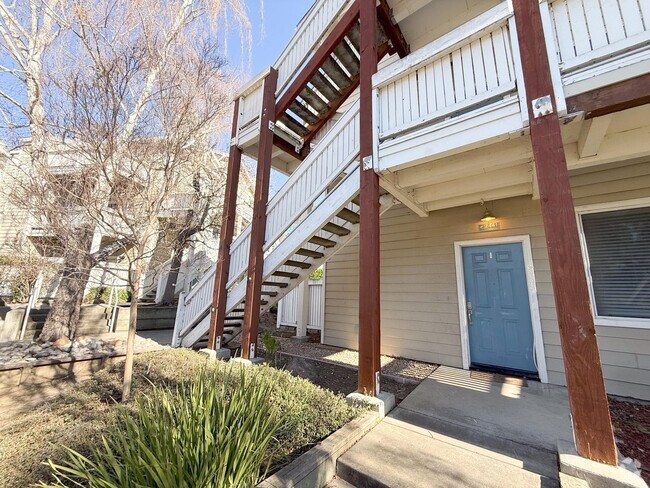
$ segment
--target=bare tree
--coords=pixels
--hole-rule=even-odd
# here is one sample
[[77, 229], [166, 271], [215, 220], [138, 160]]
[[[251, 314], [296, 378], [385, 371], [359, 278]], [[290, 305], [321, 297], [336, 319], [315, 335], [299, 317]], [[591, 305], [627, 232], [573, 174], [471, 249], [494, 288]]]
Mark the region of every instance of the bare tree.
[[66, 71], [53, 79], [56, 88], [51, 106], [61, 138], [66, 137], [66, 146], [72, 147], [86, 177], [88, 192], [75, 192], [75, 207], [81, 210], [81, 221], [91, 223], [120, 248], [129, 268], [129, 287], [132, 294], [123, 399], [129, 398], [141, 279], [160, 235], [160, 219], [170, 201], [180, 195], [209, 202], [190, 205], [190, 209], [202, 209], [200, 214], [187, 212], [188, 230], [203, 226], [212, 212], [209, 195], [202, 194], [200, 182], [205, 174], [205, 158], [196, 156], [210, 152], [214, 137], [228, 112], [234, 79], [227, 71], [215, 39], [205, 29], [209, 19], [203, 17], [207, 6], [186, 0], [178, 3], [170, 3], [163, 14], [160, 2], [134, 2], [121, 5], [118, 12], [113, 4], [106, 4], [104, 10], [84, 11], [69, 32], [79, 43], [73, 60], [68, 58]]
[[192, 183], [192, 191], [187, 194], [181, 195], [181, 205], [176, 205], [180, 212], [175, 212], [170, 215], [169, 224], [169, 232], [172, 238], [171, 255], [169, 270], [162, 298], [162, 304], [173, 304], [177, 293], [176, 287], [185, 252], [189, 244], [204, 232], [216, 232], [221, 223], [222, 205], [227, 166], [227, 160], [220, 154], [213, 151], [208, 151], [202, 154], [194, 154], [203, 160], [200, 170], [195, 173]]
[[[126, 235], [97, 247], [99, 217], [114, 194], [106, 192], [107, 181], [125, 171], [109, 173], [105, 167], [100, 173], [97, 162], [134, 160], [132, 141], [160, 140], [156, 154], [169, 152], [164, 140], [165, 131], [174, 131], [173, 110], [185, 110], [184, 117], [195, 116], [196, 109], [177, 100], [179, 85], [191, 90], [209, 76], [216, 80], [199, 87], [198, 95], [204, 96], [207, 86], [215, 90], [203, 103], [210, 103], [210, 130], [219, 129], [213, 124], [223, 116], [225, 85], [233, 81], [233, 72], [225, 73], [217, 45], [223, 25], [233, 20], [242, 34], [242, 45], [250, 46], [248, 15], [242, 0], [180, 0], [168, 2], [141, 0], [122, 2], [107, 0], [32, 0], [21, 10], [13, 4], [8, 6], [0, 0], [3, 15], [0, 25], [4, 50], [15, 56], [15, 70], [5, 67], [4, 72], [13, 74], [22, 84], [29, 105], [21, 108], [17, 98], [7, 91], [1, 96], [20, 113], [2, 112], [5, 120], [17, 127], [20, 114], [26, 117], [30, 143], [31, 166], [22, 169], [22, 185], [15, 193], [15, 200], [22, 203], [57, 242], [64, 261], [61, 281], [40, 340], [54, 340], [60, 337], [73, 337], [90, 270], [118, 248], [135, 247]], [[18, 36], [24, 29], [15, 29], [19, 19], [29, 20], [33, 32], [22, 41]], [[34, 52], [20, 57], [22, 43], [33, 47]], [[49, 55], [47, 64], [42, 57], [47, 47]], [[197, 147], [195, 134], [188, 146]], [[43, 19], [33, 23], [35, 12]]]

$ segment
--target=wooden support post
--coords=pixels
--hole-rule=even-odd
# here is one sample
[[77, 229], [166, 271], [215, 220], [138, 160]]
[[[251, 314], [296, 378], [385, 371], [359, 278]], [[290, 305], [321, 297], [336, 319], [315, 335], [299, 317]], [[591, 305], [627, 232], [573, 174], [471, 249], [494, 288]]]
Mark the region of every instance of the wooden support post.
[[577, 451], [583, 457], [613, 465], [617, 463], [617, 457], [595, 330], [575, 215], [567, 166], [556, 108], [548, 115], [535, 115], [532, 107], [539, 98], [549, 96], [555, 106], [555, 100], [539, 5], [536, 0], [514, 0], [513, 4], [529, 111], [531, 137], [539, 188], [542, 213], [547, 243], [571, 412]]
[[261, 291], [263, 279], [264, 253], [263, 248], [265, 240], [266, 222], [266, 211], [268, 200], [274, 134], [271, 125], [274, 121], [275, 113], [275, 93], [277, 85], [278, 75], [277, 70], [272, 68], [264, 81], [258, 157], [251, 237], [244, 316], [242, 335], [242, 358], [247, 359], [254, 359], [256, 354], [261, 300]]
[[360, 192], [360, 203], [359, 272], [360, 276], [359, 301], [359, 378], [358, 391], [374, 397], [380, 393], [380, 252], [379, 179], [373, 168], [373, 102], [372, 77], [377, 71], [378, 48], [377, 43], [377, 12], [375, 0], [358, 0], [360, 4], [361, 55], [360, 66], [360, 155], [361, 159]]
[[226, 315], [225, 311], [227, 296], [226, 286], [229, 279], [230, 257], [230, 249], [233, 238], [236, 220], [236, 209], [242, 152], [236, 143], [239, 112], [239, 99], [235, 100], [226, 183], [217, 264], [214, 287], [208, 342], [208, 348], [215, 350], [221, 349], [221, 345]]

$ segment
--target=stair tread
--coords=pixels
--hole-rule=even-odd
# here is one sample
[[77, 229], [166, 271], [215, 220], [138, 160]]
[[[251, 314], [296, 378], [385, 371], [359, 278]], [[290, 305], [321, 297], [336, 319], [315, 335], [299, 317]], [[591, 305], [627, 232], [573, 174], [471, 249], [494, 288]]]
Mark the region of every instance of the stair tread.
[[318, 245], [323, 247], [330, 248], [334, 247], [336, 245], [336, 241], [335, 241], [317, 236], [313, 236], [309, 241], [310, 243]]
[[288, 283], [278, 282], [265, 281], [264, 283], [263, 281], [263, 286], [270, 286], [284, 288], [288, 287]]
[[358, 224], [360, 221], [360, 215], [350, 209], [344, 208], [336, 215], [340, 218], [354, 224]]
[[299, 274], [290, 272], [282, 271], [277, 271], [273, 273], [274, 276], [283, 277], [291, 279], [297, 279], [299, 276]]
[[320, 258], [324, 257], [324, 254], [318, 251], [316, 251], [309, 249], [304, 248], [300, 248], [296, 253], [296, 254], [313, 258]]
[[[318, 72], [312, 77], [311, 82], [319, 92], [323, 95], [329, 100], [333, 100], [337, 99], [340, 95], [339, 91], [332, 84], [322, 73]], [[321, 109], [312, 105], [315, 108], [321, 113]]]
[[340, 61], [345, 67], [352, 76], [355, 76], [359, 74], [360, 62], [356, 55], [347, 42], [344, 40], [335, 48], [334, 53]]
[[300, 261], [291, 260], [287, 260], [284, 264], [286, 266], [294, 267], [302, 269], [309, 269], [311, 266], [311, 264], [306, 262]]
[[340, 225], [329, 222], [323, 228], [324, 231], [330, 232], [339, 236], [345, 236], [350, 234], [350, 230]]
[[289, 110], [290, 110], [304, 121], [310, 125], [315, 125], [321, 120], [307, 108], [302, 102], [296, 100], [290, 105]]
[[[323, 115], [327, 114], [330, 110], [329, 106], [314, 90], [309, 87], [307, 87], [301, 92], [300, 97], [319, 113], [319, 115]], [[316, 76], [312, 81], [317, 89], [322, 90], [316, 82]], [[323, 94], [327, 97], [325, 93]], [[328, 85], [324, 85], [325, 87]]]
[[341, 90], [345, 90], [347, 88], [352, 84], [352, 80], [349, 76], [334, 59], [331, 56], [323, 62], [322, 68], [327, 74], [337, 85]]
[[303, 125], [295, 118], [286, 112], [279, 120], [284, 124], [292, 131], [301, 137], [309, 134], [309, 130]]

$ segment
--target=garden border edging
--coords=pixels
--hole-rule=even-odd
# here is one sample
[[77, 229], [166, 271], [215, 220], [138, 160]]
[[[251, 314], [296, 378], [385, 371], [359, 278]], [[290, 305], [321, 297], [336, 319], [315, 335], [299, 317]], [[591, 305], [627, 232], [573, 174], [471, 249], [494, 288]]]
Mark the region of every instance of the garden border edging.
[[348, 423], [285, 467], [259, 484], [256, 488], [322, 488], [335, 476], [337, 460], [381, 421], [374, 412], [367, 412]]

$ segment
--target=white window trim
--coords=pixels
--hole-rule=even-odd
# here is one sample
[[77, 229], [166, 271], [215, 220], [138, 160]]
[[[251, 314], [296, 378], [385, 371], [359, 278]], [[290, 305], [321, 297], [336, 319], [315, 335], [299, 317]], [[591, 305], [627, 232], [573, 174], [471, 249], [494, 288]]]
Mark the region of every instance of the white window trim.
[[621, 317], [607, 317], [598, 315], [593, 283], [590, 268], [591, 268], [584, 229], [582, 221], [582, 215], [639, 208], [650, 207], [650, 198], [637, 199], [580, 206], [575, 207], [576, 217], [577, 221], [586, 277], [587, 279], [591, 303], [591, 307], [595, 325], [599, 326], [633, 328], [650, 329], [650, 319]]
[[471, 363], [469, 341], [469, 329], [465, 307], [466, 301], [463, 256], [463, 248], [489, 245], [518, 243], [522, 245], [529, 300], [529, 304], [533, 331], [535, 356], [537, 360], [538, 375], [542, 383], [548, 383], [548, 375], [539, 307], [530, 236], [525, 235], [494, 238], [489, 238], [454, 242], [458, 300], [460, 324], [461, 348], [463, 369], [469, 369]]

